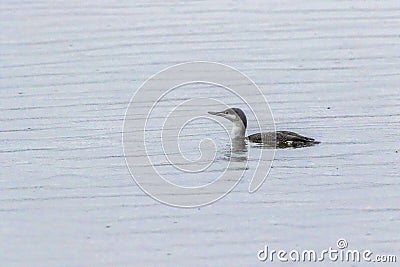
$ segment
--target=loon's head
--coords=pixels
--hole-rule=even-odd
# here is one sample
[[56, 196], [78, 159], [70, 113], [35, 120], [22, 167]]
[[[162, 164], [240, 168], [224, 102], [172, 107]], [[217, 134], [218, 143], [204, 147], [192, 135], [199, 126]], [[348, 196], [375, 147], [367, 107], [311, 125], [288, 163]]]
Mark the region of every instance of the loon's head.
[[209, 114], [219, 116], [227, 119], [231, 121], [235, 124], [239, 124], [241, 123], [244, 127], [245, 130], [247, 127], [247, 119], [244, 112], [241, 109], [237, 108], [229, 108], [225, 110], [218, 112], [208, 112]]

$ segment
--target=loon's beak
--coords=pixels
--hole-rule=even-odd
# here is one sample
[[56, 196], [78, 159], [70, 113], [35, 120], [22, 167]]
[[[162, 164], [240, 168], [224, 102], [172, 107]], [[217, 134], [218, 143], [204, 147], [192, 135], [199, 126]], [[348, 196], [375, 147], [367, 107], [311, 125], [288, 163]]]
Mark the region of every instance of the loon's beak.
[[212, 115], [218, 116], [222, 116], [223, 112], [215, 112], [209, 111], [208, 113]]

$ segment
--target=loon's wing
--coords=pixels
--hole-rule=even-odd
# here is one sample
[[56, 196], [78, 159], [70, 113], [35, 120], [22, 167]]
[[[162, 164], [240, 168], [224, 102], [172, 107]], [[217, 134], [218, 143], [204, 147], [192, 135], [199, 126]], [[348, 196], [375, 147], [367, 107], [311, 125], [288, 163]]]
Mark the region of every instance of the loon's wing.
[[275, 143], [275, 138], [276, 140], [275, 133], [273, 132], [266, 132], [264, 133], [258, 133], [250, 135], [246, 138], [251, 142], [258, 143]]
[[314, 142], [315, 140], [315, 139], [303, 136], [299, 134], [293, 132], [287, 131], [277, 131], [276, 133], [276, 137], [277, 141], [295, 141], [310, 142]]
[[309, 146], [314, 144], [318, 144], [319, 142], [312, 138], [306, 137], [296, 133], [288, 131], [278, 131], [276, 132], [270, 132], [258, 133], [250, 135], [247, 138], [250, 142], [267, 144], [268, 145], [273, 145], [279, 147], [294, 147]]

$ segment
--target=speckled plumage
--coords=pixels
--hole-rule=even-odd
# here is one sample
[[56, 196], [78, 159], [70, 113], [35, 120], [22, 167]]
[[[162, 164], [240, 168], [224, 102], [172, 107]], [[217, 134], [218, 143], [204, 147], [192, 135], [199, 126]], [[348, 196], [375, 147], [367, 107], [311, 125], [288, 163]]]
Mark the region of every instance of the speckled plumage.
[[260, 143], [273, 146], [274, 145], [281, 148], [288, 147], [299, 147], [310, 146], [321, 142], [316, 141], [312, 138], [306, 137], [296, 133], [288, 131], [277, 131], [275, 132], [270, 132], [258, 133], [250, 135], [246, 138], [251, 142], [256, 143]]

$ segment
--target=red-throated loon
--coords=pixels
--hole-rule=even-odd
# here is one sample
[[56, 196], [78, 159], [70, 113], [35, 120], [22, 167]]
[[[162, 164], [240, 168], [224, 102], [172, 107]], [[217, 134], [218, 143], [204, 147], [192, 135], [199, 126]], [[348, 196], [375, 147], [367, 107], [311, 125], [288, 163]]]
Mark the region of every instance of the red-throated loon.
[[301, 147], [310, 146], [321, 143], [312, 138], [306, 137], [293, 132], [287, 131], [266, 132], [253, 134], [246, 137], [245, 134], [247, 126], [247, 119], [245, 113], [241, 109], [237, 108], [229, 108], [225, 110], [220, 112], [207, 112], [210, 114], [222, 117], [227, 119], [233, 122], [233, 126], [232, 130], [231, 135], [232, 140], [243, 140], [248, 139], [250, 142], [266, 144], [266, 145], [275, 146], [279, 148], [292, 147]]

